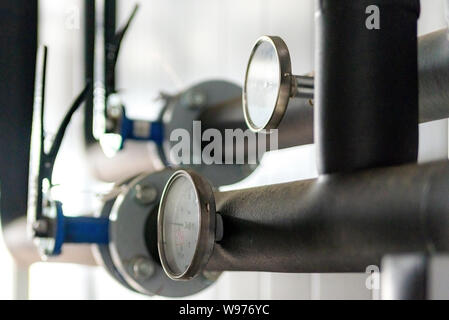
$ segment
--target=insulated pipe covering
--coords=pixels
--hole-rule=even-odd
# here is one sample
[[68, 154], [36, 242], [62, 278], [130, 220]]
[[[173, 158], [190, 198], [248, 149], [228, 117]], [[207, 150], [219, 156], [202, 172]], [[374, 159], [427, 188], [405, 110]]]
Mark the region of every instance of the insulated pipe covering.
[[[420, 11], [419, 0], [319, 0], [316, 15], [317, 40], [316, 45], [315, 110], [315, 137], [318, 155], [317, 160], [319, 173], [324, 174], [416, 162], [418, 150], [418, 88], [417, 53], [417, 21]], [[376, 11], [368, 8], [377, 8], [378, 27], [368, 25], [369, 15], [376, 15]]]
[[423, 165], [407, 165], [395, 167], [365, 170], [356, 173], [328, 175], [315, 179], [227, 192], [215, 193], [217, 211], [223, 218], [223, 238], [215, 246], [206, 270], [223, 271], [254, 271], [308, 273], [333, 272], [364, 272], [368, 265], [380, 265], [382, 257], [387, 254], [415, 252], [449, 252], [449, 161]]

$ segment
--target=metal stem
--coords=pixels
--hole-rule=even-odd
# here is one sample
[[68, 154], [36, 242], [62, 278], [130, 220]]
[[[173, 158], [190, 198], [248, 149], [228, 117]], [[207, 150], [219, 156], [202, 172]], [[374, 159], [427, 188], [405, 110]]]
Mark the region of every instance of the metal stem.
[[293, 78], [292, 91], [292, 97], [302, 98], [309, 99], [313, 99], [314, 97], [314, 77], [308, 76], [301, 76], [293, 75], [292, 78]]

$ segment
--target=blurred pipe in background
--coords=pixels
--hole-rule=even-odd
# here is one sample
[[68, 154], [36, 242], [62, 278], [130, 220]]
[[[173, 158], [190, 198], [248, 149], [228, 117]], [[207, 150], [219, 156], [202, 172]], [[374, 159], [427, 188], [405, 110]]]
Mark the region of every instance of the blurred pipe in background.
[[[447, 23], [448, 29], [449, 27], [449, 0], [446, 0], [445, 3], [445, 18]], [[449, 39], [449, 28], [448, 30], [448, 41]]]
[[34, 76], [37, 41], [37, 0], [22, 0], [12, 1], [0, 0], [0, 99], [1, 103], [0, 114], [0, 150], [2, 150], [0, 158], [0, 186], [1, 202], [0, 213], [3, 228], [16, 218], [22, 216], [26, 213], [27, 205], [28, 165], [33, 99]]

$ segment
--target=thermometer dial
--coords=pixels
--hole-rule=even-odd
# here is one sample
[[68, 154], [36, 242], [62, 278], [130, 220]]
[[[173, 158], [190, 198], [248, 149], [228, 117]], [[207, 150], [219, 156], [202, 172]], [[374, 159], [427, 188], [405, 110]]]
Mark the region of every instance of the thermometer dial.
[[215, 224], [216, 220], [215, 205], [212, 188], [209, 183], [195, 173], [181, 170], [175, 173], [168, 181], [162, 195], [158, 218], [158, 248], [163, 268], [169, 277], [176, 280], [187, 280], [196, 276], [208, 261], [215, 241]]
[[300, 98], [313, 99], [314, 84], [314, 80], [312, 76], [302, 76], [292, 75], [290, 55], [287, 47], [285, 43], [280, 37], [272, 36], [264, 36], [258, 39], [252, 50], [247, 67], [243, 90], [243, 109], [246, 122], [249, 128], [254, 132], [258, 132], [277, 128], [286, 111], [290, 98]]

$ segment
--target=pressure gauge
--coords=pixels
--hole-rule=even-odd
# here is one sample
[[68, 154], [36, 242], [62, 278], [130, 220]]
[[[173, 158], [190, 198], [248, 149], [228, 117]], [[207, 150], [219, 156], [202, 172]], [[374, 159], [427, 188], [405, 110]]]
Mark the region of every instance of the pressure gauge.
[[264, 36], [258, 39], [252, 50], [248, 64], [245, 77], [243, 91], [243, 107], [245, 119], [249, 128], [255, 132], [277, 128], [286, 110], [290, 98], [293, 97], [313, 98], [313, 78], [306, 76], [292, 76], [290, 55], [287, 47], [285, 43], [280, 37], [274, 36]]
[[163, 192], [158, 217], [158, 249], [162, 265], [167, 275], [174, 280], [189, 280], [198, 275], [207, 263], [212, 253], [216, 237], [217, 216], [215, 210], [215, 202], [213, 192], [210, 184], [194, 172], [181, 170], [176, 172], [168, 181]]

